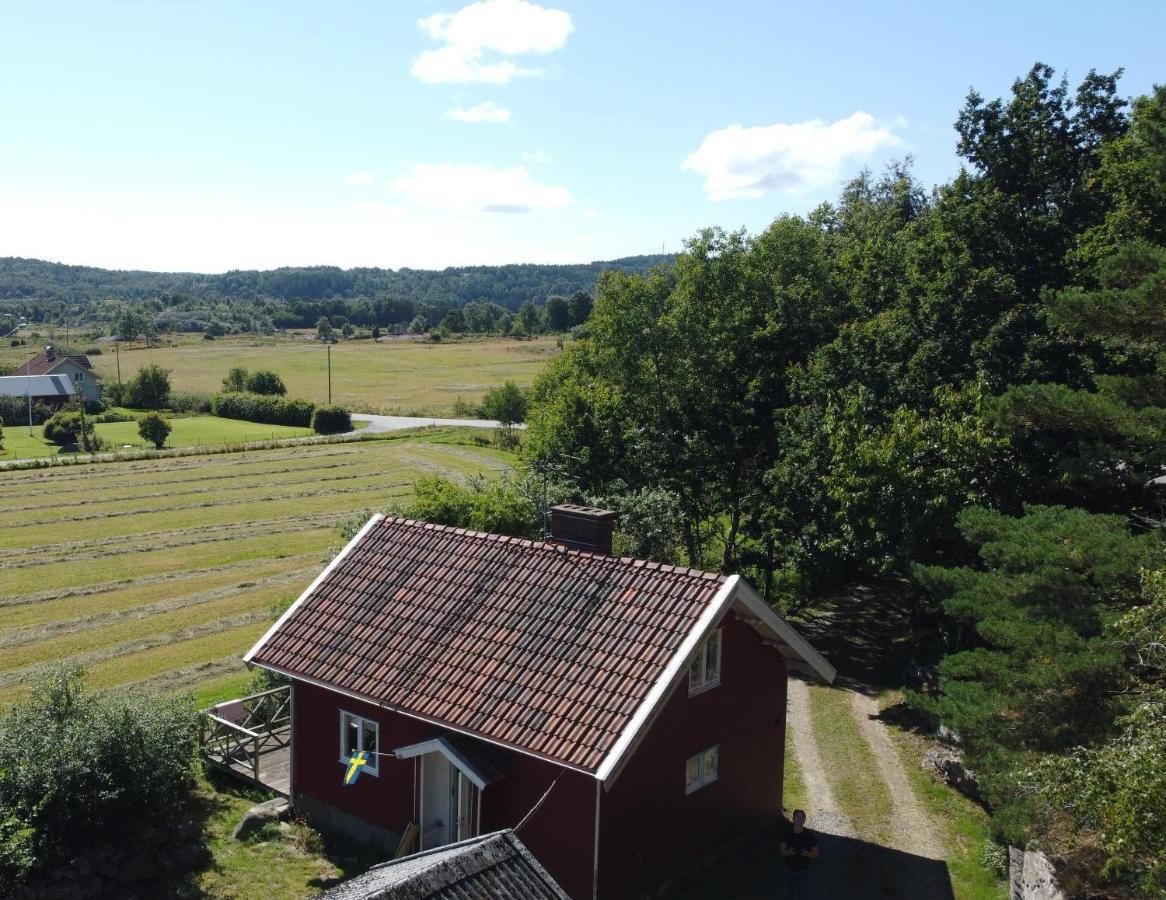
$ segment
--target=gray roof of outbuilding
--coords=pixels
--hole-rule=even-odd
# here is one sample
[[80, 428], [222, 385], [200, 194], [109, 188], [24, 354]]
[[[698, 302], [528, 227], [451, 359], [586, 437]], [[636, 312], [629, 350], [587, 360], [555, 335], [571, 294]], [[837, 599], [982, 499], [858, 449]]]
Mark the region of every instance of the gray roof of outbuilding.
[[0, 396], [62, 397], [70, 397], [77, 393], [70, 378], [66, 375], [35, 375], [31, 376], [0, 376]]
[[569, 900], [568, 896], [539, 863], [512, 830], [508, 829], [416, 854], [379, 865], [320, 894], [316, 900], [476, 900], [486, 897], [496, 900]]

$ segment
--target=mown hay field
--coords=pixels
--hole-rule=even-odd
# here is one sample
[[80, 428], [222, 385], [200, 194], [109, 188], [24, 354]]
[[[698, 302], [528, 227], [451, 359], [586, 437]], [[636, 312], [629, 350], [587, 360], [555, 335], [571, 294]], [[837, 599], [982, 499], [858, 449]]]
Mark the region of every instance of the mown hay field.
[[148, 689], [192, 689], [203, 702], [240, 691], [250, 679], [239, 658], [272, 622], [280, 605], [297, 596], [313, 579], [339, 541], [336, 524], [355, 513], [381, 510], [410, 491], [423, 474], [468, 475], [505, 469], [511, 457], [461, 440], [455, 430], [433, 430], [390, 439], [172, 458], [0, 472], [0, 504], [4, 525], [0, 532], [0, 709], [23, 695], [32, 677], [48, 664], [66, 662], [84, 666], [94, 687], [136, 684]]
[[[419, 343], [411, 339], [374, 342], [367, 340], [341, 342], [331, 346], [332, 400], [365, 411], [439, 416], [450, 416], [457, 398], [476, 404], [488, 389], [509, 380], [528, 388], [557, 351], [554, 337], [527, 341], [495, 339]], [[108, 342], [102, 355], [90, 357], [97, 375], [106, 384], [116, 383], [119, 356], [122, 380], [128, 379], [142, 367], [153, 363], [170, 370], [173, 391], [189, 393], [213, 393], [221, 390], [222, 381], [232, 367], [240, 366], [252, 371], [266, 368], [280, 374], [291, 396], [321, 402], [328, 400], [327, 347], [299, 334], [266, 338], [251, 336], [210, 341], [188, 335], [163, 338], [174, 345], [146, 349], [142, 344], [123, 346], [117, 356]], [[39, 346], [0, 349], [1, 364], [18, 365], [39, 350]], [[85, 344], [74, 341], [73, 347], [79, 353]]]

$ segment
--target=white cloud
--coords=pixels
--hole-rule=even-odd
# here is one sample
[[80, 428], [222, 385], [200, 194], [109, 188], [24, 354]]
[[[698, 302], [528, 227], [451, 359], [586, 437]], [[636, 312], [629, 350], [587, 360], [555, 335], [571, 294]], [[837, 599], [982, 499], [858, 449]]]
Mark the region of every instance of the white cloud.
[[837, 182], [844, 175], [844, 168], [885, 148], [902, 146], [903, 142], [892, 130], [896, 125], [880, 123], [867, 113], [857, 112], [847, 118], [830, 123], [817, 119], [799, 123], [781, 123], [760, 127], [745, 127], [735, 124], [707, 135], [698, 149], [683, 162], [682, 169], [705, 175], [704, 189], [712, 201], [760, 197], [770, 191], [794, 191], [823, 187]]
[[454, 13], [439, 13], [420, 20], [418, 24], [432, 39], [444, 42], [443, 47], [422, 52], [414, 61], [411, 71], [416, 78], [428, 83], [506, 83], [514, 77], [537, 74], [539, 70], [522, 67], [506, 58], [528, 54], [548, 54], [562, 47], [573, 28], [570, 15], [565, 11], [545, 8], [525, 0], [479, 0]]
[[446, 112], [446, 117], [453, 120], [466, 123], [486, 123], [501, 124], [510, 121], [511, 113], [508, 109], [498, 106], [492, 102], [487, 101], [469, 108], [459, 107], [452, 108]]
[[433, 165], [418, 163], [394, 180], [391, 186], [394, 191], [409, 196], [418, 206], [450, 210], [461, 213], [486, 212], [525, 212], [560, 208], [569, 204], [572, 198], [566, 189], [561, 186], [544, 184], [534, 181], [524, 165], [501, 170], [479, 165], [463, 165], [447, 163]]
[[359, 170], [347, 176], [343, 180], [344, 184], [349, 185], [366, 185], [372, 183], [373, 177], [369, 171], [365, 170]]
[[520, 158], [522, 162], [545, 163], [549, 162], [551, 158], [549, 153], [540, 148], [539, 150], [532, 152], [525, 152], [521, 153]]

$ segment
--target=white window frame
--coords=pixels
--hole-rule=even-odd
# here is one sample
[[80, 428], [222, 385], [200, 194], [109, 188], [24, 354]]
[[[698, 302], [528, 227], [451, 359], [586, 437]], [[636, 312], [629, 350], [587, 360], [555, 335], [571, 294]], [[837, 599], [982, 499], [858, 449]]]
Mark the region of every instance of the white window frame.
[[[689, 795], [705, 786], [719, 780], [719, 745], [715, 745], [685, 759], [685, 794]], [[696, 770], [696, 776], [694, 780], [689, 780], [689, 768], [695, 764]]]
[[722, 665], [723, 651], [722, 629], [717, 628], [701, 644], [689, 664], [689, 697], [714, 688], [719, 685]]
[[[347, 729], [349, 723], [355, 723], [357, 728], [357, 751], [361, 752], [367, 749], [364, 745], [365, 727], [370, 727], [374, 731], [377, 751], [380, 751], [381, 743], [379, 733], [379, 724], [376, 720], [368, 719], [340, 709], [339, 720], [339, 762], [348, 765], [349, 759], [345, 752]], [[375, 776], [379, 776], [379, 755], [372, 755], [362, 768], [365, 773]]]

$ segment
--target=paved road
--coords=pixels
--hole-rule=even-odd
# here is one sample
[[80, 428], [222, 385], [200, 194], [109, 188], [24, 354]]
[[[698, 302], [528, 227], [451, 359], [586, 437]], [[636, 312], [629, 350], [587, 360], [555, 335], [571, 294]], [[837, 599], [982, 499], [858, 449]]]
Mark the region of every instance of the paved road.
[[[478, 428], [500, 428], [503, 424], [495, 420], [473, 419], [456, 419], [352, 414], [352, 420], [369, 422], [368, 427], [352, 433], [380, 433], [429, 426], [458, 426]], [[516, 428], [523, 429], [526, 425], [518, 424]]]

